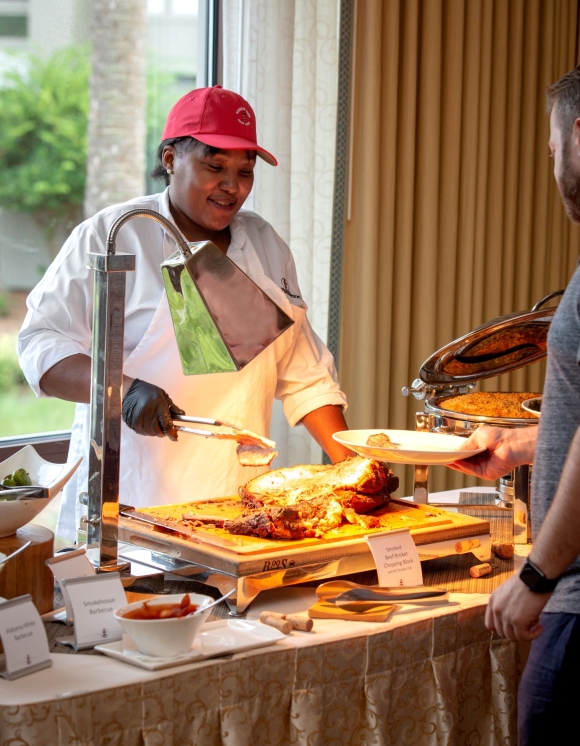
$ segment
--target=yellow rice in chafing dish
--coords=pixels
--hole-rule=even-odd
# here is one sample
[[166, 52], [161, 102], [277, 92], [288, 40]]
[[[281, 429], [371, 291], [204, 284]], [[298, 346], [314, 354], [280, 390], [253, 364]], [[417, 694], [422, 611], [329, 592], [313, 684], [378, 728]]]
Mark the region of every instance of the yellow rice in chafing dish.
[[449, 398], [438, 403], [441, 409], [464, 414], [490, 417], [523, 419], [538, 419], [533, 415], [521, 407], [523, 401], [540, 396], [540, 394], [528, 392], [511, 393], [501, 392], [476, 392]]

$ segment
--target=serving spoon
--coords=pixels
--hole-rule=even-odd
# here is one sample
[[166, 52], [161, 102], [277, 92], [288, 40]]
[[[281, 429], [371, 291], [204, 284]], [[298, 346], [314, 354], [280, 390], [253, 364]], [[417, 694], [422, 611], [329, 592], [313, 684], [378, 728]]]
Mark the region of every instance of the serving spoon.
[[385, 594], [375, 593], [370, 589], [354, 589], [339, 595], [334, 602], [337, 607], [353, 612], [367, 611], [379, 607], [393, 604], [394, 602], [407, 603], [424, 606], [435, 605], [442, 603], [447, 603], [449, 599], [449, 593], [443, 589], [437, 589], [441, 593], [427, 595], [423, 595], [419, 593], [409, 594], [390, 594], [390, 597]]
[[449, 594], [448, 590], [443, 588], [424, 586], [371, 587], [344, 580], [336, 580], [321, 584], [316, 589], [316, 593], [319, 599], [327, 603], [334, 603], [342, 608], [347, 608], [338, 601], [345, 603], [362, 603], [368, 608], [374, 606], [406, 601], [414, 603], [432, 603], [436, 601], [447, 601]]
[[234, 593], [236, 589], [234, 588], [224, 595], [211, 603], [202, 607], [200, 607], [194, 611], [187, 614], [180, 618], [185, 618], [197, 615], [209, 609], [218, 604], [230, 596]]

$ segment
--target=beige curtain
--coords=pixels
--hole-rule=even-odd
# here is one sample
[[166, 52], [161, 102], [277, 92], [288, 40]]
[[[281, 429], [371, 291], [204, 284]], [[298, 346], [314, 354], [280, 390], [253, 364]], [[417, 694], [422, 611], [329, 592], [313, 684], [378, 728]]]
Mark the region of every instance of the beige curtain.
[[[576, 64], [577, 0], [357, 0], [353, 85], [353, 121], [350, 217], [346, 225], [340, 351], [340, 378], [349, 400], [349, 427], [414, 428], [414, 415], [424, 404], [401, 396], [401, 388], [417, 377], [421, 363], [436, 349], [499, 315], [531, 307], [541, 297], [566, 285], [580, 254], [580, 232], [566, 217], [552, 176], [547, 144], [549, 124], [545, 108], [545, 88]], [[542, 390], [543, 365], [536, 365], [484, 384], [486, 390]], [[431, 491], [464, 485], [463, 477], [443, 467], [431, 468]], [[410, 468], [400, 494], [411, 494]]]

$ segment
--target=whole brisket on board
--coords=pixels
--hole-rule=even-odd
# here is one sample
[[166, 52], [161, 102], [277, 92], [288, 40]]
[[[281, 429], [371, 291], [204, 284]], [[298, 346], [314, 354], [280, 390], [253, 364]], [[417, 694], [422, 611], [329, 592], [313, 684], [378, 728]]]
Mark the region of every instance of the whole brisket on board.
[[257, 536], [263, 538], [298, 539], [320, 536], [327, 531], [340, 525], [344, 519], [352, 523], [359, 523], [369, 528], [379, 525], [378, 519], [361, 515], [389, 502], [391, 493], [398, 488], [398, 479], [384, 464], [356, 456], [330, 466], [320, 465], [302, 465], [271, 471], [252, 479], [240, 489], [241, 500], [247, 509], [239, 519], [224, 522], [224, 526], [230, 533]]

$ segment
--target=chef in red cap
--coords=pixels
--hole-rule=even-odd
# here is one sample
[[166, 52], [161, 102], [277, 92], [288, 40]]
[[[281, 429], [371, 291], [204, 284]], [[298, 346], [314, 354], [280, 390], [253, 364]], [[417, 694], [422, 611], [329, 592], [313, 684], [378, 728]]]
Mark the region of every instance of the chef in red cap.
[[27, 299], [28, 311], [18, 341], [20, 363], [29, 383], [39, 397], [57, 397], [78, 403], [72, 432], [70, 460], [84, 454], [83, 464], [66, 487], [57, 534], [74, 539], [82, 511], [77, 495], [87, 488], [93, 276], [86, 266], [86, 252], [103, 252], [110, 227], [122, 215], [135, 208], [153, 209], [174, 223], [186, 241], [211, 240], [294, 320], [294, 324], [239, 372], [188, 376], [183, 374], [159, 265], [178, 249], [174, 240], [154, 221], [137, 218], [125, 224], [117, 239], [117, 251], [136, 255], [136, 270], [127, 274], [124, 350], [124, 389], [121, 464], [121, 503], [139, 506], [186, 502], [237, 493], [238, 487], [267, 467], [241, 467], [236, 457], [235, 442], [177, 436], [171, 417], [181, 412], [232, 422], [268, 438], [274, 398], [280, 399], [291, 426], [303, 424], [334, 462], [351, 453], [332, 440], [332, 434], [346, 428], [343, 412], [347, 402], [338, 385], [332, 355], [309, 326], [291, 251], [270, 224], [256, 214], [242, 209], [253, 185], [256, 157], [276, 167], [276, 158], [257, 143], [255, 115], [249, 103], [236, 93], [215, 86], [186, 93], [171, 109], [164, 129], [153, 176], [166, 180], [165, 191], [109, 207], [76, 227], [43, 278]]

